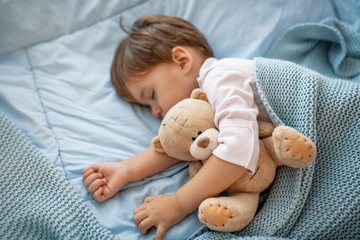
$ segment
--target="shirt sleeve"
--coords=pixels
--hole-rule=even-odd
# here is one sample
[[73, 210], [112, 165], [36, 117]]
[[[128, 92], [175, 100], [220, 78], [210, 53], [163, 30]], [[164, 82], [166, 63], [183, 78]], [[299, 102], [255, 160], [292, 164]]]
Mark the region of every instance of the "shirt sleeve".
[[209, 101], [215, 113], [215, 123], [219, 130], [219, 138], [218, 136], [219, 146], [213, 152], [214, 155], [226, 161], [245, 167], [250, 173], [254, 173], [257, 162], [259, 153], [258, 127], [257, 120], [258, 110], [254, 98], [254, 94], [251, 85], [254, 67], [252, 61], [245, 61], [243, 66], [244, 72], [240, 66], [239, 68], [220, 64], [213, 64], [206, 72], [204, 77], [199, 79], [199, 85], [206, 93]]

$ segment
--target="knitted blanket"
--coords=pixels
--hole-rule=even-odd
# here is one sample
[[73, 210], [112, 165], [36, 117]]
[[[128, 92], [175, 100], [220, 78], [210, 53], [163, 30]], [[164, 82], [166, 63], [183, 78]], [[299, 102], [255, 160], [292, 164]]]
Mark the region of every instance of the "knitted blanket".
[[[228, 239], [232, 238], [259, 239], [279, 238], [298, 239], [360, 239], [360, 35], [339, 21], [328, 19], [320, 23], [298, 25], [288, 30], [273, 46], [268, 55], [269, 59], [261, 58], [256, 59], [256, 80], [258, 90], [275, 125], [284, 124], [296, 128], [314, 141], [318, 150], [316, 159], [312, 165], [303, 169], [293, 169], [286, 167], [280, 167], [266, 203], [250, 224], [240, 232], [232, 233], [224, 233], [207, 231], [196, 239]], [[296, 63], [292, 63], [278, 59], [286, 59]]]
[[100, 225], [83, 201], [74, 191], [63, 175], [58, 172], [29, 140], [24, 136], [22, 132], [9, 121], [4, 114], [0, 113], [0, 163], [1, 167], [0, 180], [1, 195], [0, 198], [0, 239], [7, 239], [112, 239], [115, 237], [106, 229]]

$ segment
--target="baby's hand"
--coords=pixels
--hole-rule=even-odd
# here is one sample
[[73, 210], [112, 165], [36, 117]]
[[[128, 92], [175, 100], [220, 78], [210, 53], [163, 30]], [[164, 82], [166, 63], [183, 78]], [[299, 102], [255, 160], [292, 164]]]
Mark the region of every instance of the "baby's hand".
[[141, 234], [146, 234], [150, 228], [154, 226], [157, 228], [156, 235], [156, 239], [159, 240], [163, 239], [164, 236], [167, 229], [181, 221], [187, 214], [182, 210], [174, 194], [170, 195], [160, 195], [152, 197], [147, 197], [142, 205], [138, 206], [134, 211], [134, 220]]
[[89, 192], [94, 195], [94, 200], [99, 203], [104, 201], [110, 198], [116, 194], [124, 185], [128, 183], [128, 179], [126, 167], [120, 162], [105, 162], [91, 165], [82, 171], [83, 175], [83, 184], [87, 187]]

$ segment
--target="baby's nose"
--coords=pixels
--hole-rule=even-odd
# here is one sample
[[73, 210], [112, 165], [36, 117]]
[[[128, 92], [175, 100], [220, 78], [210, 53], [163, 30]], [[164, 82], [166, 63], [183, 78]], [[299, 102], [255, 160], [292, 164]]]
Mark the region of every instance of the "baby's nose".
[[198, 140], [197, 145], [200, 147], [205, 148], [209, 145], [210, 141], [211, 140], [207, 137], [202, 137]]

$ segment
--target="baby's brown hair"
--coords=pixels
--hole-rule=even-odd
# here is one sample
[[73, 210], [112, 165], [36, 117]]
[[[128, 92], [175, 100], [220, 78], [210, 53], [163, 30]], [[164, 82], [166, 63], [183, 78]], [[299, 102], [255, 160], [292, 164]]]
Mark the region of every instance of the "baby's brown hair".
[[148, 15], [137, 19], [128, 33], [120, 23], [122, 29], [129, 34], [119, 43], [115, 53], [111, 69], [111, 81], [118, 95], [127, 101], [135, 102], [126, 85], [126, 80], [130, 77], [140, 76], [145, 74], [158, 64], [172, 61], [171, 51], [176, 46], [189, 46], [199, 50], [206, 58], [214, 56], [212, 50], [203, 34], [191, 23], [180, 18], [161, 15]]

